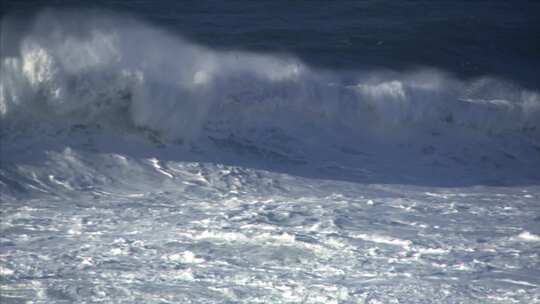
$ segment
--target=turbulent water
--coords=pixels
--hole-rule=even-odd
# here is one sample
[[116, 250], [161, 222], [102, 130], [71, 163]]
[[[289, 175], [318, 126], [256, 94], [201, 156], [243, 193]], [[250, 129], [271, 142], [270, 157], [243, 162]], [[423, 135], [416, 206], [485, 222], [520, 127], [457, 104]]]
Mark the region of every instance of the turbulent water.
[[[540, 92], [533, 79], [485, 74], [468, 77], [440, 67], [344, 69], [326, 64], [315, 65], [303, 52], [256, 52], [247, 48], [221, 47], [192, 40], [167, 27], [135, 17], [97, 10], [53, 10], [3, 17], [0, 71], [0, 183], [1, 199], [0, 278], [2, 303], [109, 302], [190, 303], [540, 303]], [[327, 50], [327, 57], [339, 56]]]

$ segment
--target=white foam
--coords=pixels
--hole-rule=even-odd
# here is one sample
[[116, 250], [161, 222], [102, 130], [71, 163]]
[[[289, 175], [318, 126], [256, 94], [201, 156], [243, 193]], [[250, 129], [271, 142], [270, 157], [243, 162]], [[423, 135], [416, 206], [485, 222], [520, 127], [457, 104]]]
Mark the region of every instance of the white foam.
[[50, 181], [59, 185], [66, 188], [66, 189], [73, 190], [73, 189], [69, 183], [68, 182], [64, 182], [59, 180], [53, 175], [49, 175], [48, 177]]
[[394, 238], [386, 236], [373, 234], [374, 235], [362, 234], [357, 234], [353, 237], [367, 241], [378, 243], [391, 245], [398, 246], [402, 247], [408, 250], [412, 244], [413, 243], [409, 240], [404, 240], [396, 238]]
[[525, 231], [517, 235], [517, 239], [528, 242], [540, 242], [540, 237], [539, 235], [533, 234], [527, 231]]
[[164, 280], [172, 279], [184, 281], [194, 281], [195, 279], [194, 272], [193, 274], [193, 269], [189, 268], [185, 269], [181, 269], [174, 271], [164, 272], [159, 275], [163, 276]]
[[121, 255], [125, 255], [127, 254], [126, 250], [125, 250], [121, 248], [113, 248], [109, 251], [111, 255], [116, 256]]
[[436, 193], [428, 192], [423, 193], [428, 196], [440, 198], [446, 199], [450, 198], [447, 196], [449, 195]]
[[205, 262], [206, 261], [202, 258], [197, 257], [193, 252], [189, 251], [185, 251], [183, 252], [177, 253], [164, 256], [164, 258], [170, 261], [176, 261], [189, 264], [197, 264]]
[[421, 248], [417, 250], [419, 254], [424, 255], [438, 255], [445, 254], [449, 252], [450, 251], [442, 248]]
[[158, 159], [154, 158], [150, 158], [149, 160], [153, 167], [160, 173], [172, 179], [175, 177], [170, 173], [166, 171], [162, 168]]
[[501, 279], [498, 281], [507, 282], [513, 284], [526, 286], [531, 287], [537, 287], [538, 285], [530, 283], [530, 282], [514, 280], [510, 279]]
[[14, 274], [14, 271], [11, 269], [1, 266], [0, 267], [0, 276], [9, 276]]

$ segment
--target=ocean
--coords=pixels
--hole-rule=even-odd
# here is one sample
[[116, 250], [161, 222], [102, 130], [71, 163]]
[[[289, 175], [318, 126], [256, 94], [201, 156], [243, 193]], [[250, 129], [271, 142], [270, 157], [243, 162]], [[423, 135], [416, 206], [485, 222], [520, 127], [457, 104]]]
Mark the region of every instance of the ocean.
[[537, 76], [540, 66], [540, 1], [82, 1], [3, 1], [0, 13], [0, 298], [9, 303], [540, 303], [540, 83]]

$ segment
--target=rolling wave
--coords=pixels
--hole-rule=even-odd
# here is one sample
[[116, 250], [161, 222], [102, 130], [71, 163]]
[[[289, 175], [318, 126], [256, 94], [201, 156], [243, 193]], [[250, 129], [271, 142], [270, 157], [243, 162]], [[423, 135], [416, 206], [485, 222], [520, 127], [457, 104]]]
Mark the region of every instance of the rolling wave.
[[470, 128], [487, 132], [518, 131], [537, 138], [540, 125], [540, 96], [537, 92], [523, 89], [509, 82], [490, 78], [461, 81], [440, 71], [425, 69], [405, 73], [383, 72], [346, 72], [315, 70], [291, 56], [270, 56], [230, 50], [218, 51], [205, 48], [137, 20], [103, 14], [48, 11], [37, 16], [25, 31], [17, 31], [7, 18], [2, 25], [2, 36], [11, 37], [11, 42], [2, 44], [0, 92], [0, 116], [2, 129], [36, 128], [36, 124], [63, 127], [83, 124], [98, 124], [108, 128], [145, 129], [170, 139], [197, 140], [205, 130], [215, 128], [227, 133], [276, 128], [291, 134], [308, 134], [305, 130], [331, 132], [342, 130], [364, 133], [385, 129], [398, 130], [420, 126], [424, 128]]

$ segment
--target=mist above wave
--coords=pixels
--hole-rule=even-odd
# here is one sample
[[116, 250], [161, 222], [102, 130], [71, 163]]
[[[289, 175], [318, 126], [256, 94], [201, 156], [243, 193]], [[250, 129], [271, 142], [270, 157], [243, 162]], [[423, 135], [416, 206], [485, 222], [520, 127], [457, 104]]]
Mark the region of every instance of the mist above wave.
[[145, 128], [166, 138], [195, 140], [207, 129], [217, 129], [221, 132], [232, 133], [272, 128], [278, 128], [291, 133], [302, 134], [346, 130], [356, 133], [378, 132], [382, 129], [400, 130], [415, 126], [470, 128], [487, 132], [519, 131], [537, 138], [540, 127], [540, 96], [538, 92], [523, 89], [508, 82], [488, 77], [471, 81], [461, 81], [439, 71], [424, 69], [407, 73], [381, 72], [347, 72], [315, 70], [291, 56], [263, 55], [231, 50], [212, 50], [189, 42], [177, 36], [135, 19], [93, 12], [80, 13], [47, 11], [37, 16], [26, 31], [17, 31], [11, 19], [2, 20], [2, 36], [11, 37], [9, 43], [2, 43], [0, 90], [0, 123], [3, 128], [26, 128], [41, 125], [70, 126], [74, 124], [97, 124], [116, 129]]

